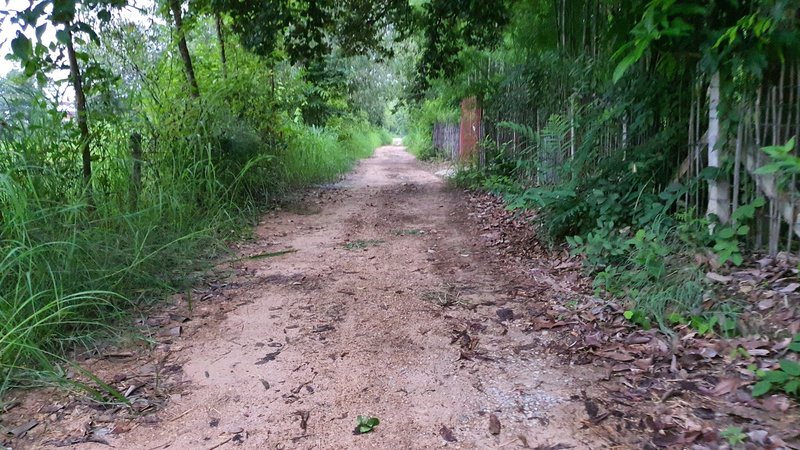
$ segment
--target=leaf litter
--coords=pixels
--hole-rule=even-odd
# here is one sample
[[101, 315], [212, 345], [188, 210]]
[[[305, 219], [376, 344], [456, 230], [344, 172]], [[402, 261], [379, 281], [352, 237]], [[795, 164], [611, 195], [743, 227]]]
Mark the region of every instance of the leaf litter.
[[[774, 258], [763, 258], [728, 272], [718, 267], [706, 277], [718, 298], [736, 298], [743, 305], [738, 325], [744, 332], [739, 336], [727, 338], [698, 332], [687, 325], [677, 325], [669, 334], [654, 329], [644, 330], [625, 318], [623, 304], [593, 296], [591, 280], [581, 273], [582, 261], [562, 248], [549, 249], [537, 240], [533, 210], [519, 213], [506, 210], [501, 198], [490, 194], [468, 192], [471, 216], [481, 229], [483, 242], [510, 265], [524, 266], [535, 285], [515, 288], [510, 294], [527, 300], [525, 313], [514, 319], [526, 322], [528, 332], [548, 333], [548, 351], [561, 356], [565, 364], [594, 366], [606, 374], [590, 393], [582, 393], [587, 419], [585, 425], [615, 443], [641, 448], [682, 448], [709, 449], [728, 445], [721, 432], [734, 425], [742, 428], [748, 448], [800, 448], [800, 409], [796, 400], [780, 393], [753, 399], [750, 390], [757, 379], [753, 370], [775, 368], [779, 359], [793, 357], [789, 349], [790, 337], [800, 332], [798, 260], [784, 253]], [[465, 332], [458, 332], [452, 343], [469, 344]], [[499, 321], [507, 318], [498, 310]]]

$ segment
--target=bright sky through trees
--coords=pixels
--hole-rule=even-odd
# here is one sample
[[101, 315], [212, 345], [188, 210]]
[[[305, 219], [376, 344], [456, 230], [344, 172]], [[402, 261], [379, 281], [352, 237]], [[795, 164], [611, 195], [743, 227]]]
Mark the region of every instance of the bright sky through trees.
[[[10, 17], [4, 17], [0, 16], [0, 76], [4, 76], [13, 70], [20, 70], [19, 62], [9, 60], [5, 57], [10, 53], [10, 42], [16, 35], [19, 30], [18, 26], [10, 22]], [[138, 24], [144, 24], [149, 23], [154, 20], [161, 22], [160, 18], [153, 16], [146, 16], [141, 13], [142, 10], [147, 10], [152, 9], [153, 2], [150, 0], [131, 0], [130, 6], [114, 12], [124, 20], [131, 21]], [[28, 2], [24, 0], [3, 0], [2, 9], [8, 11], [19, 11], [23, 10], [28, 6]], [[55, 41], [55, 30], [49, 26], [43, 36], [43, 40], [47, 43]], [[30, 38], [34, 37], [34, 30], [30, 29], [23, 32]]]

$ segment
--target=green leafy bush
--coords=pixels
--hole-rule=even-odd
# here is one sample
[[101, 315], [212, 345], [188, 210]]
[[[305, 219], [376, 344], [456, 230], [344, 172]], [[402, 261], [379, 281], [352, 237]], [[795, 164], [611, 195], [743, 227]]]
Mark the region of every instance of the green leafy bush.
[[715, 242], [713, 249], [719, 259], [719, 264], [724, 264], [729, 261], [737, 266], [741, 265], [743, 261], [743, 257], [740, 246], [740, 239], [747, 236], [750, 231], [750, 227], [747, 223], [753, 219], [757, 208], [763, 207], [766, 203], [763, 197], [759, 197], [749, 204], [740, 206], [735, 210], [731, 216], [731, 224], [717, 228], [712, 236]]
[[[788, 359], [783, 359], [779, 361], [779, 368], [774, 370], [755, 370], [756, 375], [760, 380], [753, 386], [752, 393], [754, 397], [762, 396], [773, 391], [782, 391], [789, 395], [793, 396], [800, 399], [800, 362]], [[800, 334], [794, 336], [788, 348], [790, 351], [800, 353]]]

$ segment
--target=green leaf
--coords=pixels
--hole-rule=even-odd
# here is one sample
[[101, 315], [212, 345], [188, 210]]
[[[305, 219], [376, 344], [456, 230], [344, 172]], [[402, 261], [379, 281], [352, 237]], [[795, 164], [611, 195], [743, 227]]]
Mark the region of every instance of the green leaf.
[[794, 379], [785, 384], [784, 388], [783, 388], [785, 392], [786, 392], [793, 395], [797, 395], [800, 391], [800, 379]]
[[42, 36], [45, 31], [47, 26], [46, 24], [43, 24], [35, 28], [35, 33], [38, 41], [41, 41]]
[[772, 383], [768, 381], [764, 380], [759, 382], [754, 385], [751, 393], [753, 397], [759, 397], [769, 392], [772, 388]]
[[635, 312], [631, 310], [628, 310], [624, 311], [623, 315], [626, 319], [631, 320], [634, 316]]
[[750, 229], [750, 227], [746, 225], [744, 225], [739, 227], [736, 233], [740, 236], [745, 236], [749, 233]]
[[795, 143], [795, 139], [793, 136], [786, 144], [778, 146], [770, 146], [762, 147], [761, 151], [763, 151], [771, 156], [780, 158], [781, 157], [787, 155], [794, 149]]
[[102, 21], [102, 22], [106, 22], [110, 21], [111, 17], [111, 13], [107, 10], [105, 9], [101, 9], [103, 10], [98, 11], [97, 15], [98, 19]]
[[32, 59], [28, 59], [30, 60], [25, 61], [23, 65], [24, 71], [25, 76], [30, 77], [34, 75], [38, 70], [39, 68], [39, 64], [36, 60]]
[[670, 323], [677, 324], [681, 324], [686, 323], [686, 320], [681, 314], [673, 312], [667, 318]]
[[757, 175], [762, 175], [773, 174], [781, 169], [782, 165], [780, 162], [774, 162], [763, 166], [756, 169], [754, 173]]
[[52, 19], [54, 23], [63, 23], [65, 24], [71, 22], [74, 18], [76, 10], [76, 0], [53, 0], [53, 6]]
[[787, 149], [787, 153], [795, 148], [795, 137], [793, 136], [785, 145], [785, 146], [788, 150]]
[[725, 240], [733, 238], [733, 237], [735, 233], [732, 227], [726, 227], [722, 229], [717, 233], [717, 238], [720, 239], [725, 239]]
[[96, 43], [100, 43], [99, 37], [94, 30], [88, 23], [84, 22], [78, 22], [74, 24], [76, 30], [87, 34], [92, 42]]
[[730, 257], [731, 262], [736, 266], [740, 266], [743, 262], [743, 258], [741, 254], [735, 253], [737, 254], [732, 254]]
[[69, 41], [69, 33], [65, 30], [61, 29], [63, 30], [60, 30], [56, 31], [56, 39], [62, 44], [66, 45]]
[[32, 43], [29, 38], [28, 38], [19, 32], [18, 31], [16, 37], [10, 42], [12, 53], [13, 55], [23, 61], [27, 61], [32, 58], [33, 54], [33, 48]]
[[784, 359], [779, 362], [781, 370], [789, 375], [797, 377], [800, 376], [800, 363], [788, 359]]
[[800, 342], [796, 342], [794, 343], [793, 343], [788, 346], [789, 350], [796, 352], [800, 352]]
[[370, 418], [365, 424], [373, 428], [377, 426], [380, 422], [378, 418], [374, 417], [372, 418]]
[[633, 64], [638, 61], [641, 55], [636, 55], [635, 53], [631, 53], [626, 56], [620, 62], [616, 67], [614, 71], [612, 80], [615, 83], [621, 79], [629, 68]]
[[738, 208], [732, 215], [732, 219], [737, 220], [753, 218], [755, 214], [756, 208], [753, 204], [749, 204], [747, 205], [743, 205]]
[[772, 383], [780, 384], [785, 382], [789, 379], [789, 375], [787, 373], [780, 370], [770, 370], [772, 371], [767, 371], [764, 375], [763, 379]]

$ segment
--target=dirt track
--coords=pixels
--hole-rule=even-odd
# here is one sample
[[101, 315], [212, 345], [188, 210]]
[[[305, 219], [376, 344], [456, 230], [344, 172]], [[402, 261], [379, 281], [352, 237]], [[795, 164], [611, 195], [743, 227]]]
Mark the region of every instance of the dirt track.
[[[296, 252], [235, 263], [242, 282], [227, 294], [238, 306], [219, 322], [206, 325], [191, 337], [180, 338], [177, 359], [182, 361], [187, 393], [174, 397], [153, 424], [139, 424], [130, 432], [109, 438], [116, 449], [192, 449], [229, 448], [421, 449], [426, 448], [547, 448], [561, 444], [573, 446], [552, 448], [602, 448], [579, 430], [586, 413], [577, 393], [590, 382], [543, 354], [541, 334], [525, 332], [524, 323], [511, 316], [526, 308], [511, 293], [527, 281], [492, 259], [473, 222], [469, 221], [462, 199], [400, 147], [382, 147], [339, 184], [315, 193], [317, 201], [299, 210], [272, 212], [257, 230], [258, 239], [242, 248], [243, 256], [292, 249]], [[380, 417], [381, 423], [371, 434], [353, 435], [357, 415]], [[500, 419], [500, 434], [490, 433], [491, 415]], [[109, 448], [99, 444], [82, 444], [74, 448]]]

